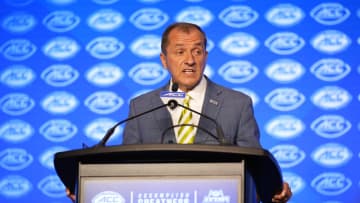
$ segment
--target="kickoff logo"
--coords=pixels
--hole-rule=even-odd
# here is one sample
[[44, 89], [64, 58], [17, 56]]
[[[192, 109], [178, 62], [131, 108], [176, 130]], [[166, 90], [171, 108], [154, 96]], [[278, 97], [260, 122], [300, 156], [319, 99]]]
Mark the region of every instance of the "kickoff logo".
[[279, 4], [273, 7], [268, 11], [266, 12], [265, 17], [268, 22], [276, 26], [281, 27], [289, 27], [299, 23], [305, 16], [305, 15], [301, 8], [289, 3], [285, 3], [287, 4]]
[[343, 22], [350, 16], [351, 12], [345, 7], [339, 3], [321, 3], [311, 10], [310, 15], [314, 20], [321, 24], [326, 25], [334, 25], [339, 24]]
[[80, 22], [80, 17], [76, 15], [71, 11], [68, 11], [64, 10], [62, 11], [56, 11], [52, 12], [45, 17], [42, 22], [45, 27], [54, 32], [61, 33], [69, 31], [74, 29]]
[[176, 21], [179, 22], [188, 22], [199, 25], [200, 27], [204, 27], [208, 25], [212, 22], [213, 18], [213, 17], [212, 13], [208, 10], [202, 7], [198, 6], [190, 6], [192, 7], [188, 7], [179, 12], [175, 17]]
[[95, 65], [88, 70], [85, 74], [87, 81], [97, 86], [102, 87], [106, 87], [111, 86], [115, 84], [121, 80], [124, 76], [124, 73], [122, 69], [118, 66], [114, 64], [106, 62], [102, 62]]
[[0, 81], [4, 84], [10, 87], [18, 88], [19, 87], [23, 87], [28, 85], [34, 81], [36, 77], [36, 73], [30, 68], [26, 66], [22, 65], [12, 65], [4, 70], [1, 74], [0, 77]]
[[259, 15], [255, 10], [248, 6], [231, 6], [221, 11], [219, 15], [219, 19], [225, 24], [230, 27], [239, 28], [241, 28], [249, 26], [255, 22], [258, 19]]
[[223, 190], [219, 189], [221, 190], [209, 190], [208, 194], [207, 195], [203, 197], [202, 203], [230, 203], [231, 201], [231, 197], [229, 195], [225, 195]]
[[2, 27], [9, 32], [18, 34], [25, 33], [33, 29], [36, 25], [37, 24], [36, 19], [33, 15], [26, 13], [20, 12], [18, 13], [14, 13], [6, 17], [5, 18], [2, 23]]
[[230, 34], [225, 37], [220, 41], [219, 46], [223, 52], [237, 57], [247, 55], [255, 51], [257, 48], [259, 44], [258, 40], [253, 36], [249, 34], [241, 32], [236, 32], [231, 34]]

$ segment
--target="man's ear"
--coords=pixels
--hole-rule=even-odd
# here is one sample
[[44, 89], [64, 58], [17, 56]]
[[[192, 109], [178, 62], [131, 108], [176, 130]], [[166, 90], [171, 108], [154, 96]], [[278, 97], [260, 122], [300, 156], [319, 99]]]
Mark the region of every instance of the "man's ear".
[[160, 53], [160, 58], [163, 68], [167, 69], [167, 62], [166, 57], [164, 53]]

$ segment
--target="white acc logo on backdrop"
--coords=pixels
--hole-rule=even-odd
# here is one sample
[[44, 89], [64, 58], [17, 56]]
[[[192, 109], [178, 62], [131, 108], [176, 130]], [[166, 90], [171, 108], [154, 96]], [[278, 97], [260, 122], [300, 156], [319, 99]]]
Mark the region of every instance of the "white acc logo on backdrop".
[[29, 58], [36, 52], [37, 48], [32, 42], [26, 39], [13, 39], [7, 41], [0, 47], [0, 51], [6, 59], [13, 61], [22, 61]]
[[5, 18], [2, 23], [2, 26], [4, 29], [14, 33], [24, 33], [29, 31], [36, 26], [37, 22], [35, 17], [32, 15], [27, 13], [21, 12], [16, 12], [18, 13], [14, 13], [6, 17]]
[[10, 87], [19, 88], [19, 87], [23, 87], [28, 85], [35, 80], [36, 76], [35, 72], [30, 68], [26, 66], [22, 65], [12, 65], [4, 70], [1, 74], [0, 79], [2, 83]]

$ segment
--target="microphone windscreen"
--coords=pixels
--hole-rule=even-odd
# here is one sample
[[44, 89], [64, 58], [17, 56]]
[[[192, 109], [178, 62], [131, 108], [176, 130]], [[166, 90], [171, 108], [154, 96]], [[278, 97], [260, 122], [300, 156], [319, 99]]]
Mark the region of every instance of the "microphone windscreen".
[[171, 88], [172, 91], [175, 92], [177, 91], [179, 87], [178, 88], [178, 83], [176, 83], [174, 82]]

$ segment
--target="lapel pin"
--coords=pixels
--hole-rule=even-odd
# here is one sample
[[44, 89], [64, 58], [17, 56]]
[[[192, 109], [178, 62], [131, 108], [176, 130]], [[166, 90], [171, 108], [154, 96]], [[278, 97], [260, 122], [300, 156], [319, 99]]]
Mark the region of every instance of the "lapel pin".
[[218, 101], [211, 99], [209, 101], [211, 104], [218, 105]]

